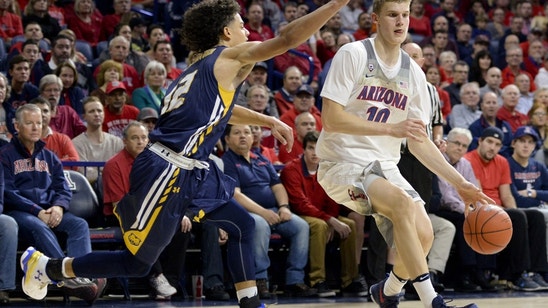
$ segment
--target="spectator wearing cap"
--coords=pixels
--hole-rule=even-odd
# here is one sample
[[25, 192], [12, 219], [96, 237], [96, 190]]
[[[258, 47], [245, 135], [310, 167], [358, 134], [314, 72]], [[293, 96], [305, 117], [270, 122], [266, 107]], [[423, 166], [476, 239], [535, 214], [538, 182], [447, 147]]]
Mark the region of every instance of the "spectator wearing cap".
[[[533, 154], [540, 139], [535, 130], [529, 126], [523, 126], [518, 128], [512, 141], [512, 146], [514, 149], [514, 153], [508, 160], [510, 167], [512, 182], [511, 188], [513, 197], [516, 201], [518, 208], [534, 208], [543, 213], [546, 224], [548, 227], [548, 209], [544, 205], [548, 200], [548, 171], [545, 164], [532, 158]], [[548, 237], [547, 239], [547, 248], [548, 246]]]
[[145, 86], [135, 90], [132, 95], [132, 102], [134, 106], [141, 110], [146, 107], [154, 109], [158, 113], [160, 113], [163, 99], [166, 92], [164, 85], [166, 81], [166, 69], [164, 65], [157, 61], [153, 60], [148, 63], [144, 72], [144, 80]]
[[502, 95], [503, 103], [502, 107], [497, 111], [497, 118], [504, 121], [508, 122], [512, 128], [512, 132], [515, 132], [518, 127], [525, 125], [529, 122], [528, 116], [516, 110], [516, 107], [519, 101], [520, 93], [519, 89], [516, 85], [512, 84], [506, 86], [502, 91]]
[[304, 112], [308, 112], [313, 115], [316, 121], [316, 129], [320, 132], [322, 128], [321, 119], [321, 114], [315, 105], [314, 91], [311, 86], [307, 84], [302, 84], [299, 88], [296, 93], [293, 103], [289, 110], [282, 115], [279, 119], [291, 127], [292, 127], [295, 132], [295, 120], [298, 115]]
[[99, 41], [107, 41], [111, 36], [113, 34], [116, 27], [120, 23], [123, 16], [131, 10], [131, 0], [113, 0], [113, 5], [114, 13], [103, 16], [101, 27], [101, 31]]
[[266, 62], [257, 62], [241, 87], [238, 96], [236, 104], [243, 106], [248, 106], [247, 97], [247, 92], [250, 87], [254, 85], [262, 85], [267, 89], [268, 93], [268, 103], [265, 112], [269, 115], [274, 117], [279, 118], [279, 115], [275, 100], [274, 99], [274, 95], [271, 90], [267, 85], [268, 71], [268, 66]]
[[158, 113], [155, 109], [148, 107], [146, 107], [141, 109], [137, 118], [138, 121], [144, 124], [147, 128], [148, 132], [150, 132], [154, 129], [159, 117]]
[[68, 14], [66, 21], [69, 28], [74, 31], [76, 38], [87, 42], [93, 47], [95, 47], [99, 41], [99, 37], [101, 32], [102, 20], [103, 16], [95, 7], [95, 1], [75, 0], [74, 5], [74, 14]]
[[136, 120], [140, 110], [133, 106], [125, 104], [128, 98], [127, 94], [127, 90], [124, 84], [118, 81], [112, 81], [107, 84], [106, 91], [105, 119], [103, 125], [103, 131], [110, 133], [121, 138], [123, 137], [123, 130], [130, 122]]
[[515, 289], [523, 291], [533, 291], [545, 289], [548, 285], [540, 275], [548, 272], [546, 244], [546, 227], [543, 214], [535, 209], [518, 208], [517, 202], [512, 193], [512, 186], [511, 171], [507, 159], [498, 154], [503, 142], [503, 132], [495, 127], [490, 127], [484, 130], [478, 142], [478, 148], [465, 154], [464, 158], [470, 162], [483, 192], [495, 201], [496, 205], [501, 206], [510, 217], [513, 228], [512, 238], [506, 248], [497, 255], [497, 261], [498, 273], [502, 279], [512, 282]]
[[[108, 133], [102, 131], [102, 127], [105, 117], [103, 104], [98, 97], [90, 96], [83, 100], [84, 113], [83, 117], [87, 124], [87, 128], [85, 132], [75, 137], [72, 141], [81, 161], [101, 161], [105, 162], [118, 153], [123, 147], [122, 139]], [[93, 183], [98, 179], [99, 171], [96, 167], [79, 167], [78, 171], [84, 174], [89, 181]]]

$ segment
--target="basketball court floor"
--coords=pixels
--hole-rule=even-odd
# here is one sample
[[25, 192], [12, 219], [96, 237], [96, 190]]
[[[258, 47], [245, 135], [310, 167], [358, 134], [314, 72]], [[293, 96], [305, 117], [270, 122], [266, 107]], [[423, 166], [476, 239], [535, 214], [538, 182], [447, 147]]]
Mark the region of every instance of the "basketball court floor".
[[[504, 291], [506, 292], [492, 293], [466, 294], [459, 293], [445, 292], [443, 297], [447, 300], [452, 299], [454, 300], [447, 305], [453, 305], [462, 306], [472, 302], [476, 303], [481, 308], [533, 308], [548, 307], [548, 291], [542, 292], [524, 292]], [[143, 296], [133, 297], [131, 301], [126, 301], [114, 296], [107, 295], [98, 300], [92, 307], [201, 307], [205, 308], [226, 307], [238, 307], [235, 300], [223, 302], [200, 300], [193, 300], [153, 301]], [[331, 299], [300, 299], [281, 297], [264, 302], [271, 308], [303, 308], [307, 307], [322, 308], [374, 308], [378, 306], [371, 302], [361, 298], [353, 298], [339, 297]], [[77, 299], [73, 299], [70, 304], [65, 305], [61, 297], [48, 297], [47, 300], [39, 301], [31, 301], [19, 298], [12, 299], [11, 307], [88, 307], [86, 303]], [[419, 308], [423, 307], [419, 301], [408, 301], [402, 300], [399, 308]]]

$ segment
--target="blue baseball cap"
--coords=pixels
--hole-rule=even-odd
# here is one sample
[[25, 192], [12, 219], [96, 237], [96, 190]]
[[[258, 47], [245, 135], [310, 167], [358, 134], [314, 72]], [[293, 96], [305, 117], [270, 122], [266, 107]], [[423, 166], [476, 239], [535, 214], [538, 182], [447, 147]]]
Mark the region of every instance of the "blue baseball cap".
[[538, 135], [534, 129], [530, 126], [522, 126], [518, 128], [514, 134], [514, 139], [518, 139], [526, 135], [530, 135], [534, 140], [536, 142], [538, 142], [540, 139]]

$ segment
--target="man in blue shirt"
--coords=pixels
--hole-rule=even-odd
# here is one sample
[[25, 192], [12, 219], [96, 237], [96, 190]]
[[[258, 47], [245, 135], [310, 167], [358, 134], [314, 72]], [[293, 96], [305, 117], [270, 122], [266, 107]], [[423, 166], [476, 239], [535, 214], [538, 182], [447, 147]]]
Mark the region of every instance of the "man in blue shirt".
[[309, 236], [309, 228], [308, 223], [298, 216], [292, 214], [289, 208], [287, 192], [271, 162], [260, 154], [256, 154], [250, 151], [253, 139], [250, 126], [246, 125], [228, 125], [225, 131], [225, 140], [229, 149], [223, 156], [224, 168], [224, 173], [236, 180], [236, 191], [234, 197], [243, 207], [249, 211], [255, 222], [254, 247], [257, 285], [260, 297], [266, 299], [269, 295], [267, 285], [268, 269], [270, 265], [268, 250], [271, 232], [275, 232], [290, 240], [290, 245], [286, 273], [286, 293], [299, 297], [316, 295], [316, 290], [308, 287], [304, 282], [304, 271], [308, 258]]

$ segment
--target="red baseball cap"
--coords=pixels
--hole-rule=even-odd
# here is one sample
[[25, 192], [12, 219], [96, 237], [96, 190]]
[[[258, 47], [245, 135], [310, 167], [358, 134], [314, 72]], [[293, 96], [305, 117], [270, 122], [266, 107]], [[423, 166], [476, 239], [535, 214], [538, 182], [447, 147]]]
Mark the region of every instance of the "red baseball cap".
[[125, 86], [122, 82], [118, 81], [112, 81], [107, 84], [106, 91], [105, 91], [107, 95], [111, 93], [113, 91], [119, 89], [123, 89], [125, 93], [127, 90]]

